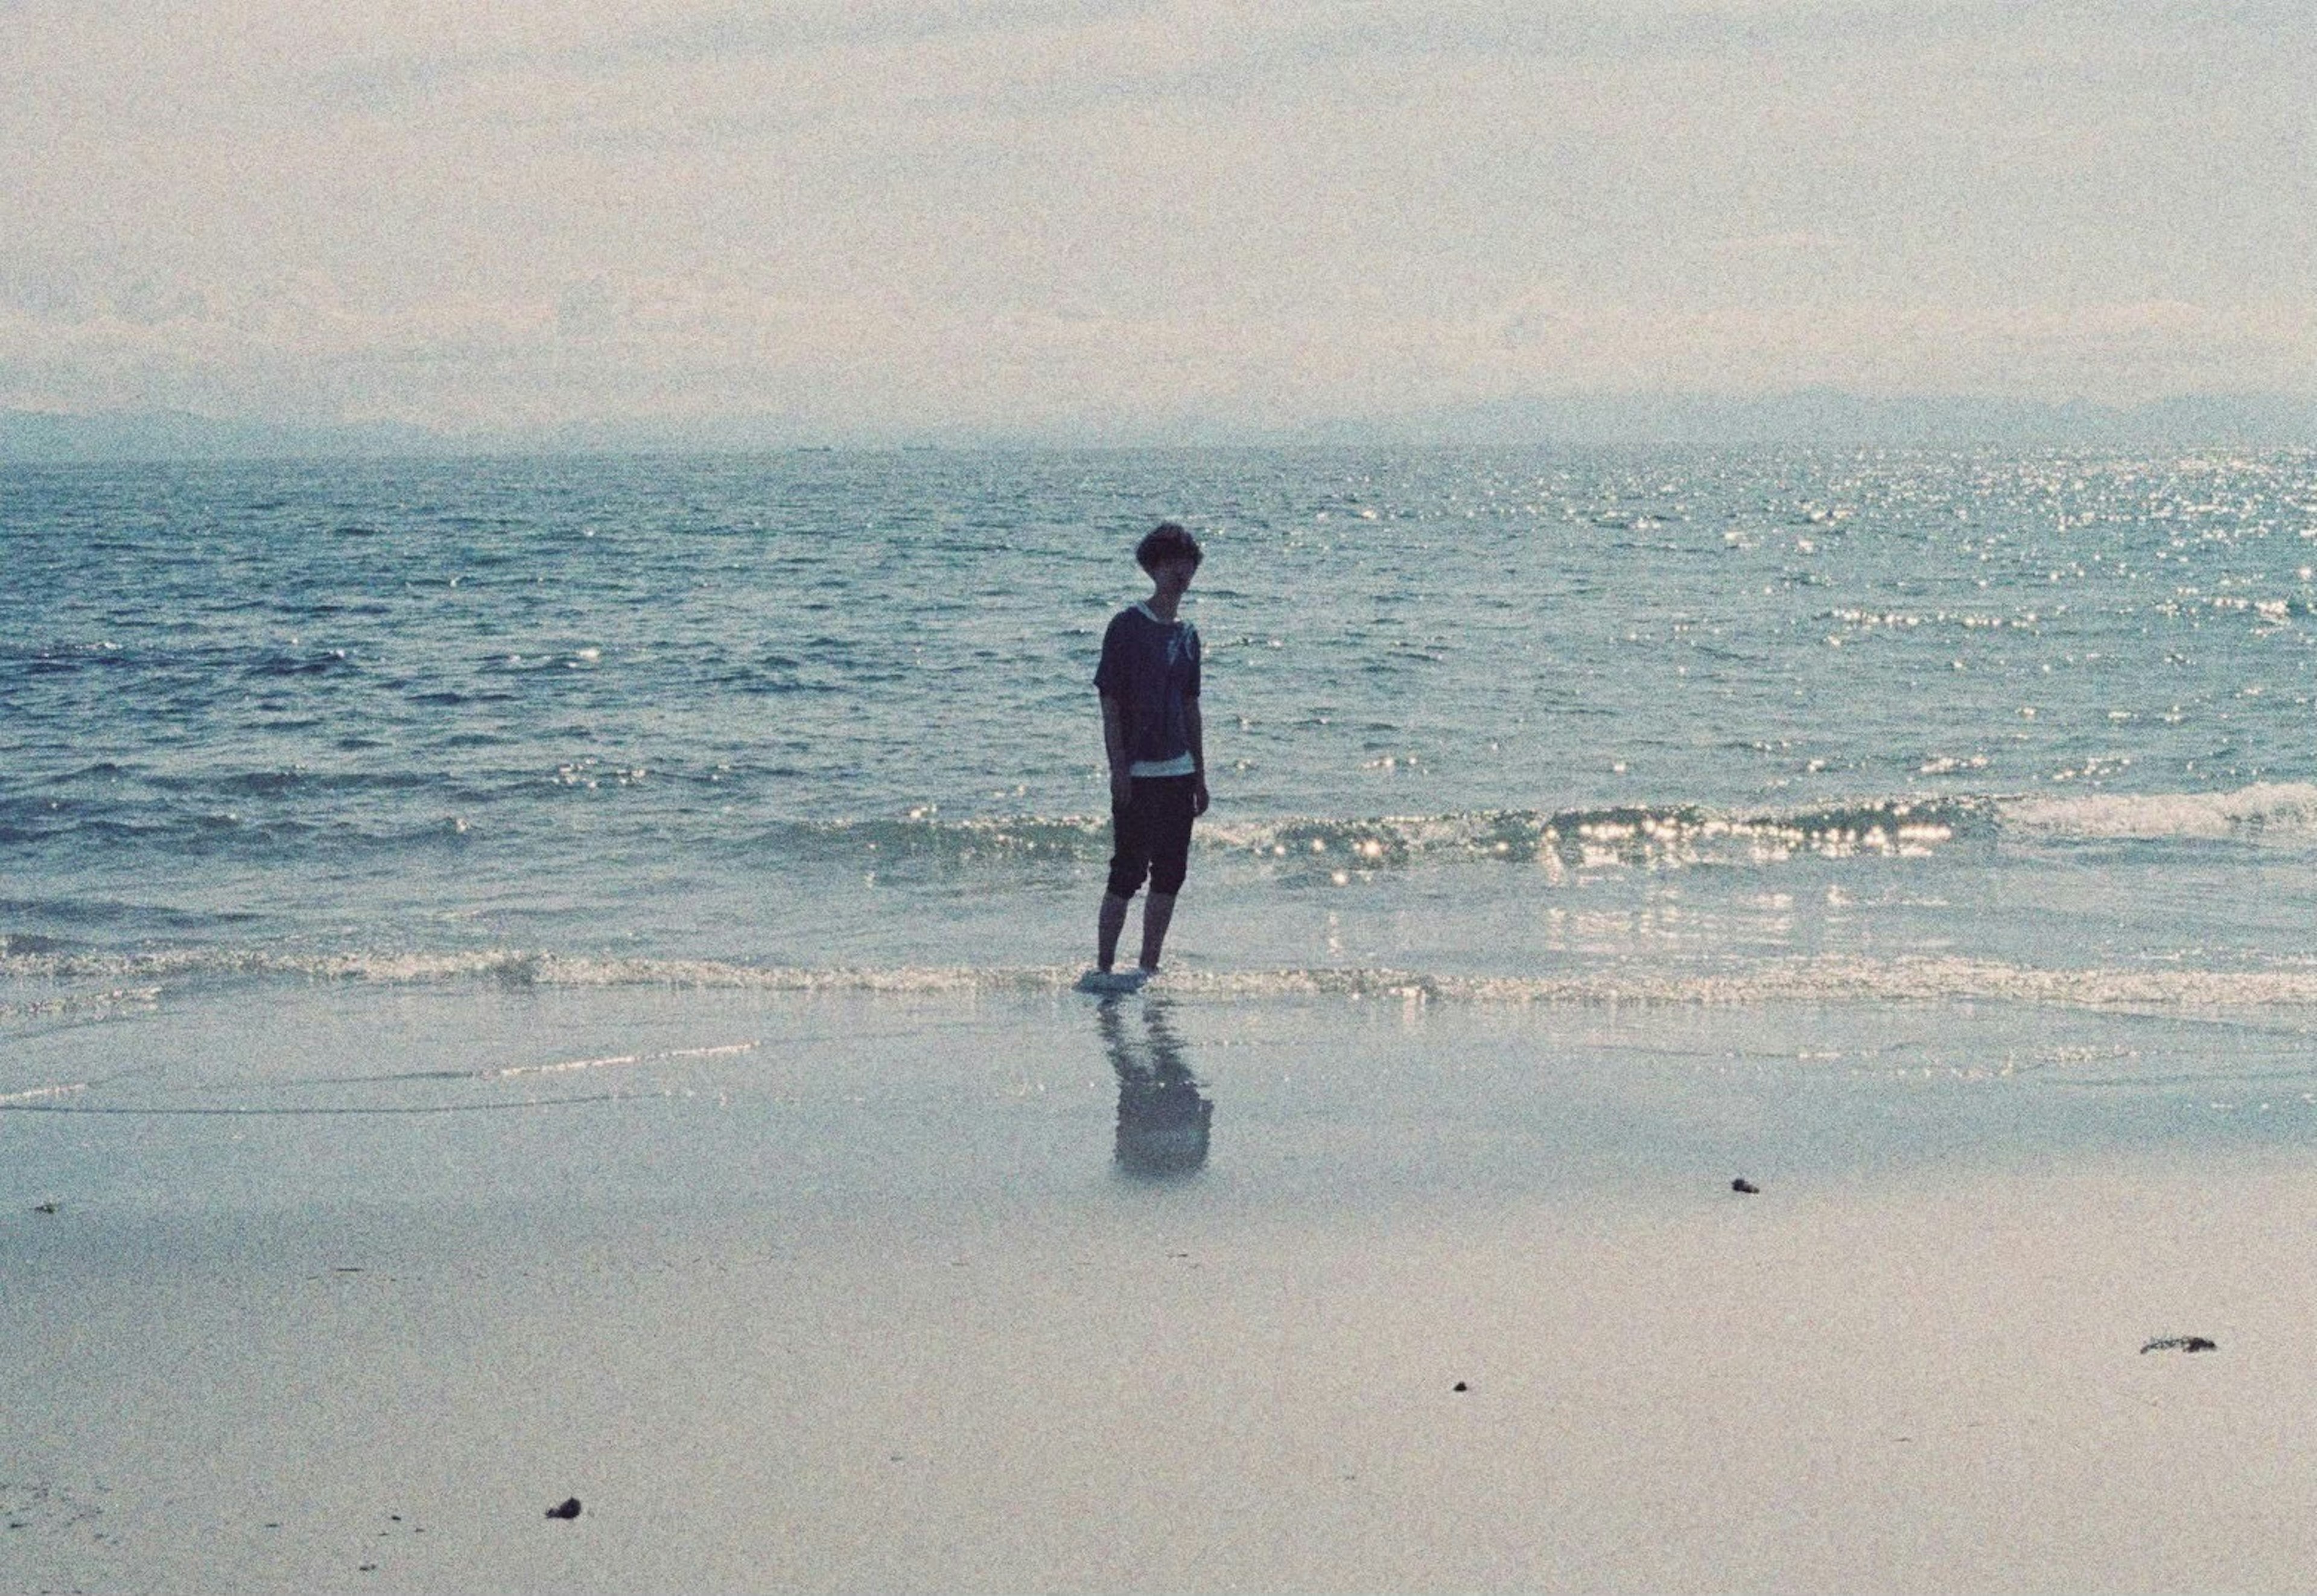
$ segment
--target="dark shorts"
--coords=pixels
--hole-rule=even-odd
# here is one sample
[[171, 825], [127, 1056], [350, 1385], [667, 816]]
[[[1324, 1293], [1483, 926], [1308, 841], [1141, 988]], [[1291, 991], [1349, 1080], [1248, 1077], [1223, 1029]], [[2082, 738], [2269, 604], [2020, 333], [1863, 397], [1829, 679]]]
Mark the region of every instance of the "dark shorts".
[[1108, 892], [1116, 897], [1132, 898], [1147, 877], [1154, 893], [1173, 894], [1180, 891], [1185, 877], [1194, 817], [1193, 796], [1196, 776], [1132, 778], [1131, 799], [1125, 808], [1114, 807], [1114, 852], [1109, 866]]

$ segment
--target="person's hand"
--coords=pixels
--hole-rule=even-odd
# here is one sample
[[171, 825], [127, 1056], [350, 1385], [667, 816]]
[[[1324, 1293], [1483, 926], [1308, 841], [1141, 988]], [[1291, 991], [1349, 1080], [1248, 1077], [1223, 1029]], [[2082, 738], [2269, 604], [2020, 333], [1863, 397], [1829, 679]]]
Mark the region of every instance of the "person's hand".
[[1110, 786], [1114, 809], [1124, 810], [1132, 801], [1132, 778], [1126, 769], [1123, 767], [1112, 768], [1110, 777]]
[[1207, 811], [1210, 802], [1210, 794], [1203, 774], [1195, 776], [1192, 794], [1192, 808], [1194, 818], [1203, 815]]

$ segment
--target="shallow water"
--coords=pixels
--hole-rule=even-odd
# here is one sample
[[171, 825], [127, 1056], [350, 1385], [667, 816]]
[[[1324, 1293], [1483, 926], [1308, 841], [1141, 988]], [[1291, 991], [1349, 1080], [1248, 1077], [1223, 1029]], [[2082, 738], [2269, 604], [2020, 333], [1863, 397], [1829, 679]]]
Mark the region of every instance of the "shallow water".
[[[1535, 1004], [1270, 991], [1260, 999], [1157, 993], [1105, 1000], [1064, 992], [550, 989], [366, 982], [170, 993], [137, 1011], [11, 1036], [0, 1114], [0, 1160], [23, 1204], [53, 1199], [72, 1219], [306, 1209], [500, 1213], [582, 1225], [586, 1215], [660, 1215], [683, 1229], [743, 1215], [777, 1224], [1117, 1221], [1199, 1212], [1239, 1223], [1475, 1215], [1537, 1201], [1604, 1197], [1655, 1211], [1727, 1199], [1739, 1175], [1774, 1193], [2134, 1154], [2299, 1147], [2317, 1117], [2317, 1080], [2304, 1028], [2209, 1013], [2129, 1012], [2035, 1002]], [[20, 1208], [11, 1246], [34, 1239]]]
[[157, 955], [175, 978], [263, 967], [389, 974], [544, 955], [571, 979], [693, 979], [694, 970], [1021, 971], [1075, 963], [1107, 846], [1090, 668], [1106, 615], [1141, 590], [1126, 551], [1156, 516], [1185, 517], [1212, 551], [1188, 609], [1206, 641], [1214, 790], [1176, 949], [1188, 973], [1368, 968], [1430, 977], [1647, 983], [1674, 971], [1732, 982], [1816, 955], [1963, 958], [2011, 966], [2263, 977], [2262, 996], [2306, 1001], [2317, 777], [2309, 730], [2317, 462], [2303, 453], [2240, 458], [1982, 453], [1598, 455], [1204, 452], [1068, 454], [945, 453], [22, 470], [0, 476], [0, 925], [13, 974], [129, 975]]

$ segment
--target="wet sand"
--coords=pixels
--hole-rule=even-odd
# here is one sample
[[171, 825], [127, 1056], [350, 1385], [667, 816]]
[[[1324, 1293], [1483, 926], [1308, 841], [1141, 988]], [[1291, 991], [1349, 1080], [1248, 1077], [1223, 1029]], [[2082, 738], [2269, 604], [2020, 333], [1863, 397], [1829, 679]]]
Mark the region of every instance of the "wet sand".
[[[17, 1201], [0, 1221], [12, 1394], [0, 1422], [0, 1583], [7, 1588], [987, 1589], [2289, 1589], [2317, 1578], [2317, 1421], [2295, 1396], [2317, 1362], [2305, 1260], [2317, 1167], [2289, 1134], [2219, 1134], [2175, 1091], [2029, 1096], [2001, 1071], [1923, 1079], [1772, 1060], [1774, 1032], [1834, 1041], [1953, 1028], [1957, 1016], [1425, 1015], [1341, 1004], [1239, 1009], [1076, 1000], [953, 1007], [318, 993], [270, 1021], [271, 1062], [73, 1096], [85, 1107], [457, 1108], [531, 1090], [531, 1107], [439, 1114], [0, 1116]], [[749, 1041], [747, 1054], [384, 1087], [359, 1035], [406, 1064], [576, 1063]], [[176, 1012], [48, 1048], [194, 1058], [249, 1015]], [[624, 1079], [620, 1097], [563, 1089], [589, 1073]], [[2213, 1349], [2140, 1349], [2194, 1334]]]

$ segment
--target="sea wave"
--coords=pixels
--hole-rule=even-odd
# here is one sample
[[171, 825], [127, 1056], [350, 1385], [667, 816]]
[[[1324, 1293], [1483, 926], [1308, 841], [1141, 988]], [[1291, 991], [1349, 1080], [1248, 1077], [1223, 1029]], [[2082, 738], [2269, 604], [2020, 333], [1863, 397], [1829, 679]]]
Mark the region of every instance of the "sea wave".
[[[2317, 836], [2317, 785], [2259, 784], [2223, 792], [2153, 794], [2001, 794], [1867, 797], [1785, 808], [1726, 811], [1693, 803], [1650, 803], [1554, 810], [1508, 808], [1411, 815], [1271, 817], [1210, 820], [1194, 834], [1203, 853], [1300, 865], [1367, 869], [1471, 861], [1568, 867], [1780, 863], [1793, 858], [1918, 857], [1954, 843], [2011, 838], [2049, 842], [2144, 839], [2297, 840]], [[925, 815], [901, 819], [785, 823], [757, 833], [754, 845], [816, 856], [873, 857], [953, 864], [1101, 859], [1112, 846], [1107, 817], [1024, 816], [958, 819]]]
[[[105, 990], [69, 991], [14, 1000], [0, 1000], [0, 1023], [47, 1020], [82, 1020], [93, 1017], [103, 1018], [121, 1013], [149, 1010], [158, 1006], [160, 990], [157, 985], [134, 988], [116, 987]], [[10, 955], [0, 954], [0, 973], [5, 972]], [[14, 955], [30, 959], [31, 955]]]
[[2221, 792], [2134, 794], [2095, 793], [2012, 798], [1999, 807], [2005, 829], [2058, 837], [2119, 839], [2304, 838], [2317, 833], [2317, 784], [2262, 783]]
[[[1910, 855], [1990, 827], [1993, 812], [1987, 799], [1908, 797], [1864, 800], [1790, 810], [1728, 814], [1694, 804], [1625, 805], [1552, 811], [1511, 809], [1363, 817], [1293, 816], [1209, 820], [1194, 836], [1203, 853], [1368, 868], [1467, 860], [1554, 865], [1668, 864], [1722, 859], [1774, 862], [1803, 852], [1827, 856]], [[1113, 846], [1108, 816], [1020, 816], [954, 819], [919, 815], [900, 819], [784, 822], [757, 832], [751, 846], [814, 857], [869, 856], [967, 865], [979, 861], [1100, 860]]]
[[[2294, 842], [2317, 838], [2317, 785], [2263, 783], [2228, 791], [2134, 794], [2089, 791], [1863, 796], [1789, 807], [1732, 808], [1673, 801], [1558, 809], [1507, 807], [1416, 814], [1212, 816], [1194, 836], [1202, 855], [1299, 868], [1370, 870], [1469, 863], [1533, 865], [1552, 869], [1776, 865], [1793, 859], [1922, 857], [1953, 845], [2012, 838], [2041, 842], [2183, 839]], [[303, 855], [432, 853], [488, 837], [540, 841], [539, 782], [493, 789], [388, 776], [327, 777], [241, 772], [167, 797], [0, 795], [0, 844], [286, 860]], [[953, 817], [926, 810], [902, 816], [780, 820], [734, 831], [728, 818], [682, 804], [642, 809], [595, 823], [664, 842], [676, 836], [742, 862], [796, 861], [941, 870], [1101, 863], [1112, 847], [1108, 815], [1023, 814]], [[346, 808], [347, 800], [389, 794], [384, 807]], [[266, 802], [293, 790], [301, 802], [281, 809]]]
[[[2317, 964], [2223, 970], [2161, 965], [2050, 968], [1957, 955], [1826, 955], [1770, 959], [1719, 969], [1634, 964], [1531, 974], [1481, 975], [1373, 966], [1170, 970], [1150, 991], [1194, 1002], [1330, 999], [1505, 1005], [1643, 1005], [1723, 1006], [1776, 1003], [1934, 1003], [1979, 1000], [2092, 1009], [2228, 1009], [2317, 1007]], [[675, 958], [574, 956], [510, 949], [428, 953], [289, 953], [272, 950], [206, 948], [129, 954], [55, 951], [0, 954], [0, 981], [107, 983], [105, 992], [0, 1008], [0, 1018], [153, 1004], [171, 988], [257, 978], [312, 983], [497, 985], [544, 990], [659, 989], [839, 996], [1050, 995], [1074, 991], [1082, 973], [1074, 966], [800, 966]]]
[[1833, 857], [1912, 856], [1987, 828], [1988, 815], [1980, 800], [1900, 798], [1866, 800], [1785, 811], [1727, 813], [1697, 805], [1626, 805], [1557, 811], [1501, 810], [1427, 816], [1349, 820], [1301, 819], [1212, 825], [1204, 838], [1207, 847], [1277, 859], [1323, 858], [1368, 867], [1458, 859], [1564, 866], [1731, 862], [1774, 863], [1803, 854]]

